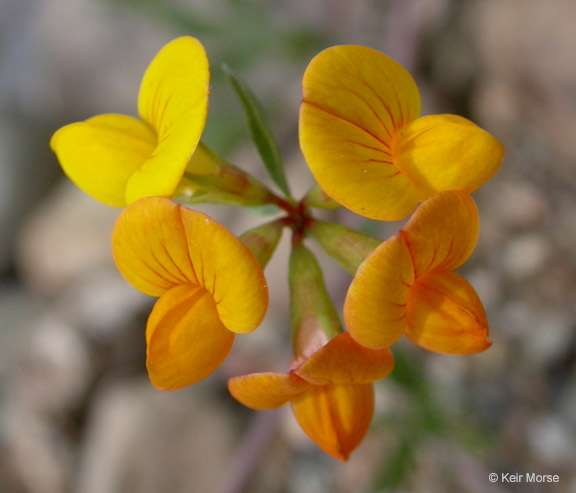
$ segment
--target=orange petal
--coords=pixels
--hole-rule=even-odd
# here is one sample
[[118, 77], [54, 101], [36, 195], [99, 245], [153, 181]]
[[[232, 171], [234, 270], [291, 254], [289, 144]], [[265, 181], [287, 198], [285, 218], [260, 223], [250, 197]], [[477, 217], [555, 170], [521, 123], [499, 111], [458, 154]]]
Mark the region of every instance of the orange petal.
[[414, 343], [428, 350], [444, 353], [455, 354], [469, 354], [485, 351], [491, 344], [487, 337], [489, 331], [485, 313], [481, 301], [472, 286], [462, 277], [454, 273], [428, 273], [418, 279], [410, 292], [408, 300], [408, 326], [406, 334]]
[[323, 51], [310, 62], [303, 79], [303, 100], [300, 112], [300, 140], [302, 149], [311, 170], [322, 189], [333, 199], [357, 213], [376, 219], [400, 219], [411, 213], [417, 202], [417, 193], [414, 186], [393, 163], [392, 144], [397, 131], [418, 117], [420, 110], [420, 96], [411, 75], [395, 61], [376, 50], [359, 46], [336, 46]]
[[268, 306], [268, 289], [262, 269], [257, 259], [243, 243], [227, 229], [206, 215], [180, 206], [182, 224], [188, 241], [188, 254], [195, 271], [199, 285], [203, 286], [213, 295], [222, 323], [230, 330], [237, 333], [247, 333], [257, 328], [264, 317]]
[[403, 240], [398, 236], [394, 236], [380, 245], [360, 266], [349, 288], [344, 305], [344, 320], [350, 334], [357, 342], [366, 347], [376, 349], [388, 347], [398, 340], [405, 333], [407, 312], [406, 307], [409, 290], [414, 281], [414, 271], [410, 254]]
[[188, 243], [181, 217], [181, 208], [169, 200], [161, 198], [145, 198], [125, 208], [116, 221], [112, 236], [113, 255], [117, 266], [124, 277], [137, 289], [151, 296], [159, 296], [167, 290], [179, 284], [192, 283], [200, 285], [195, 270], [196, 266], [192, 266], [188, 252]]
[[310, 390], [301, 394], [292, 400], [292, 406], [295, 417], [306, 434], [321, 448], [330, 455], [340, 460], [346, 461], [351, 453], [360, 443], [368, 431], [374, 412], [374, 396], [372, 384], [336, 384], [332, 385], [315, 387]]
[[405, 240], [413, 259], [415, 271], [417, 277], [428, 271], [451, 271], [456, 269], [468, 260], [474, 249], [478, 239], [479, 225], [478, 211], [475, 202], [466, 192], [448, 191], [435, 196], [421, 204], [410, 220], [402, 230], [401, 235]]
[[393, 355], [388, 348], [377, 350], [368, 349], [360, 345], [353, 340], [347, 331], [335, 337], [327, 344], [313, 355], [299, 368], [295, 372], [298, 376], [315, 385], [325, 385], [333, 383], [348, 384], [370, 383], [384, 378], [390, 374], [394, 365]]
[[448, 190], [461, 190], [472, 193], [495, 174], [502, 162], [504, 150], [500, 142], [487, 132], [465, 118], [454, 115], [433, 115], [419, 118], [400, 131], [396, 147], [395, 163], [410, 179], [418, 187], [420, 200], [424, 200], [440, 192]]
[[232, 378], [228, 381], [228, 389], [234, 398], [247, 407], [257, 410], [273, 409], [281, 406], [285, 404], [295, 397], [309, 388], [311, 385], [295, 375], [292, 372], [288, 374], [270, 373], [260, 373]]
[[255, 329], [261, 322], [267, 309], [268, 293], [265, 279], [258, 261], [245, 245], [227, 229], [204, 214], [178, 205], [165, 198], [152, 197], [139, 200], [124, 210], [117, 221], [112, 238], [114, 257], [119, 270], [133, 286], [147, 294], [158, 296], [168, 289], [179, 284], [190, 283], [205, 288], [214, 298], [222, 323], [232, 332], [248, 332]]
[[146, 330], [147, 350], [147, 366], [150, 379], [153, 385], [160, 390], [177, 390], [197, 382], [205, 378], [218, 368], [227, 355], [233, 343], [234, 334], [227, 330], [221, 322], [213, 299], [205, 289], [191, 285], [180, 285], [169, 290], [157, 301], [149, 318]]

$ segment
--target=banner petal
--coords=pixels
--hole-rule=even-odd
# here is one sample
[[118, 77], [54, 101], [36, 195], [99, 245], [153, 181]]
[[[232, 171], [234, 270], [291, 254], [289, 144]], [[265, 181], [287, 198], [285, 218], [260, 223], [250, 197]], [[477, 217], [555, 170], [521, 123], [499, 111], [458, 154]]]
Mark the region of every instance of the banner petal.
[[308, 164], [318, 183], [330, 197], [357, 213], [374, 219], [387, 220], [401, 219], [410, 213], [418, 201], [416, 188], [400, 171], [394, 162], [394, 140], [397, 132], [419, 116], [420, 108], [420, 96], [414, 81], [408, 72], [396, 62], [381, 52], [361, 46], [335, 46], [320, 53], [310, 62], [303, 79], [303, 99], [300, 112], [299, 127], [301, 147]]
[[130, 203], [144, 196], [171, 196], [178, 185], [189, 161], [200, 140], [207, 117], [210, 79], [208, 59], [201, 43], [193, 37], [184, 36], [173, 40], [162, 48], [145, 72], [141, 85], [138, 102], [140, 117], [157, 132], [158, 144], [152, 155], [135, 172], [129, 180], [126, 191], [126, 201]]

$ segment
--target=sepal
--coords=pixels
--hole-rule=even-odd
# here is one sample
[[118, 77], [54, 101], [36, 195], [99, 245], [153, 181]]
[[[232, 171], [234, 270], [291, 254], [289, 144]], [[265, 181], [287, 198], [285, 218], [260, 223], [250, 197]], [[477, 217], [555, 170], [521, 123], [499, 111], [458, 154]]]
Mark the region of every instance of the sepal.
[[281, 220], [276, 220], [249, 230], [239, 237], [242, 242], [255, 256], [264, 269], [273, 254], [281, 237], [284, 225]]
[[316, 182], [305, 196], [304, 200], [304, 204], [308, 207], [316, 208], [321, 209], [337, 209], [342, 207], [340, 204], [328, 196]]
[[204, 145], [200, 145], [190, 160], [183, 177], [173, 197], [180, 202], [185, 204], [208, 203], [215, 203], [228, 205], [248, 207], [259, 206], [274, 203], [273, 195], [265, 186], [246, 172], [222, 159]]
[[308, 234], [319, 243], [328, 254], [338, 262], [346, 270], [351, 274], [354, 275], [360, 265], [382, 242], [382, 240], [359, 232], [339, 224], [314, 220], [309, 223], [307, 230]]
[[293, 352], [296, 361], [308, 358], [335, 336], [343, 331], [341, 323], [326, 288], [321, 270], [313, 254], [301, 243], [295, 242], [292, 249], [290, 260], [289, 275]]

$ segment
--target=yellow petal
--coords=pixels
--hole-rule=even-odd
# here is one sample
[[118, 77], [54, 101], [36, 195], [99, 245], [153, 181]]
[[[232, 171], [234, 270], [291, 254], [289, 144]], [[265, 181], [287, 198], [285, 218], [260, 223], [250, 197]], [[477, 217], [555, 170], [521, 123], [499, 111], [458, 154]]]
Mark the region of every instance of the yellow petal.
[[398, 340], [405, 333], [407, 312], [406, 307], [409, 290], [414, 281], [414, 272], [410, 254], [403, 240], [398, 236], [394, 236], [380, 245], [360, 266], [349, 288], [344, 305], [344, 320], [350, 334], [357, 342], [366, 347], [376, 349], [388, 347]]
[[111, 206], [122, 207], [126, 205], [125, 190], [131, 176], [151, 155], [156, 145], [156, 135], [147, 125], [132, 117], [116, 114], [108, 114], [94, 117], [82, 122], [70, 124], [57, 131], [51, 139], [51, 147], [56, 154], [63, 169], [70, 179], [85, 192], [97, 200]]
[[171, 287], [179, 284], [190, 283], [205, 288], [215, 300], [218, 313], [224, 325], [233, 332], [249, 332], [259, 325], [265, 314], [268, 302], [268, 293], [265, 278], [258, 261], [245, 245], [227, 229], [204, 214], [178, 205], [165, 198], [151, 197], [139, 200], [123, 211], [114, 228], [112, 240], [114, 257], [119, 270], [133, 286], [147, 294], [158, 296]]
[[144, 196], [171, 196], [182, 178], [185, 169], [198, 144], [206, 122], [210, 81], [208, 60], [204, 49], [199, 41], [191, 37], [180, 37], [164, 46], [147, 69], [141, 84], [138, 105], [141, 118], [155, 130], [158, 136], [158, 144], [152, 156], [136, 170], [129, 181], [126, 191], [126, 201], [130, 203]]
[[398, 220], [407, 216], [415, 207], [418, 201], [418, 191], [412, 182], [393, 164], [387, 144], [382, 142], [355, 125], [325, 110], [304, 101], [300, 110], [300, 142], [302, 151], [316, 180], [327, 195], [352, 211], [369, 218], [381, 220]]
[[345, 45], [328, 48], [317, 55], [309, 64], [303, 77], [303, 102], [332, 114], [334, 118], [346, 121], [372, 136], [376, 141], [381, 140], [388, 143], [396, 131], [417, 118], [420, 112], [420, 98], [418, 90], [412, 77], [403, 67], [386, 55], [376, 50], [360, 46]]
[[257, 410], [271, 409], [279, 407], [287, 403], [296, 396], [309, 388], [311, 385], [295, 375], [292, 372], [288, 374], [270, 373], [260, 373], [232, 378], [228, 381], [228, 388], [233, 397], [245, 406]]
[[472, 193], [495, 174], [502, 162], [504, 150], [500, 142], [491, 135], [465, 118], [453, 115], [434, 115], [417, 119], [399, 132], [395, 156], [395, 164], [406, 174], [419, 190], [419, 199], [424, 200], [444, 190], [461, 190]]
[[292, 406], [295, 417], [306, 434], [321, 448], [330, 455], [340, 460], [346, 461], [351, 453], [361, 442], [368, 430], [373, 416], [374, 408], [373, 384], [336, 384], [315, 387], [292, 400]]
[[479, 224], [478, 210], [474, 201], [466, 192], [448, 191], [437, 195], [421, 204], [410, 220], [402, 230], [401, 235], [406, 242], [412, 256], [417, 277], [430, 270], [445, 271], [451, 271], [456, 269], [466, 262], [474, 250], [478, 238]]
[[202, 285], [197, 275], [196, 267], [200, 271], [200, 266], [193, 266], [188, 251], [188, 241], [182, 219], [182, 214], [201, 214], [194, 211], [185, 210], [166, 198], [143, 198], [122, 211], [116, 222], [112, 236], [113, 255], [118, 269], [127, 280], [137, 289], [151, 296], [159, 296], [167, 290], [177, 285], [191, 283]]
[[208, 292], [202, 288], [191, 285], [180, 285], [169, 290], [157, 301], [149, 318], [146, 330], [147, 348], [147, 366], [150, 379], [153, 385], [160, 390], [177, 390], [197, 382], [205, 378], [218, 368], [227, 355], [233, 343], [234, 335], [224, 327], [219, 318], [214, 301]]
[[437, 352], [453, 354], [470, 354], [479, 352], [488, 348], [492, 344], [488, 339], [488, 326], [485, 313], [481, 301], [472, 286], [462, 277], [454, 273], [428, 273], [418, 279], [410, 292], [408, 300], [408, 326], [406, 334], [413, 342], [426, 349]]
[[420, 98], [418, 90], [410, 74], [396, 62], [381, 52], [361, 46], [336, 46], [323, 51], [310, 62], [303, 79], [303, 99], [300, 114], [300, 140], [302, 149], [311, 170], [319, 184], [330, 197], [357, 213], [376, 219], [394, 220], [403, 218], [411, 212], [417, 203], [416, 190], [412, 184], [393, 163], [391, 147], [397, 131], [418, 117], [420, 110]]
[[325, 385], [333, 383], [345, 383], [349, 384], [370, 383], [384, 378], [390, 374], [394, 365], [393, 355], [389, 349], [372, 350], [361, 346], [352, 339], [349, 333], [345, 332], [335, 337], [327, 344], [313, 355], [299, 368], [294, 371], [298, 376], [315, 385]]

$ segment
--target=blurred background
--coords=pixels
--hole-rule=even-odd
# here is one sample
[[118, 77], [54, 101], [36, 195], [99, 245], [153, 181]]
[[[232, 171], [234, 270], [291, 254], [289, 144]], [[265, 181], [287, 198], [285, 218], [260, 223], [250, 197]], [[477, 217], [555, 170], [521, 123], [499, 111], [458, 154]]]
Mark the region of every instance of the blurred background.
[[[576, 172], [576, 28], [576, 3], [572, 0], [289, 0], [1, 0], [0, 7], [0, 491], [4, 493], [197, 493], [541, 492], [576, 492]], [[83, 194], [64, 177], [48, 145], [52, 133], [62, 125], [109, 111], [135, 115], [138, 87], [145, 68], [163, 44], [185, 33], [201, 39], [212, 65], [210, 113], [204, 140], [229, 160], [266, 181], [247, 131], [244, 115], [220, 68], [225, 62], [250, 85], [263, 104], [282, 149], [291, 186], [300, 197], [313, 182], [298, 147], [297, 124], [301, 78], [310, 59], [322, 49], [335, 44], [361, 44], [385, 51], [411, 71], [421, 88], [425, 113], [457, 113], [472, 119], [503, 141], [508, 153], [500, 172], [475, 195], [482, 216], [479, 247], [461, 272], [476, 287], [486, 307], [493, 345], [487, 352], [469, 357], [434, 355], [403, 341], [393, 347], [398, 364], [392, 376], [376, 385], [376, 414], [368, 436], [345, 465], [324, 455], [298, 428], [288, 408], [258, 414], [240, 406], [226, 393], [227, 378], [255, 371], [285, 371], [289, 363], [288, 342], [287, 237], [266, 270], [272, 299], [265, 323], [252, 335], [239, 337], [225, 364], [206, 381], [176, 393], [156, 392], [145, 374], [144, 326], [153, 300], [135, 291], [116, 272], [110, 252], [110, 233], [118, 211], [101, 205]], [[220, 206], [200, 206], [238, 234], [266, 218]], [[341, 209], [326, 216], [385, 238], [396, 233], [401, 223], [383, 224], [365, 221]], [[319, 253], [332, 296], [341, 306], [350, 278], [337, 264]], [[487, 476], [491, 473], [558, 474], [559, 484], [490, 483]]]

